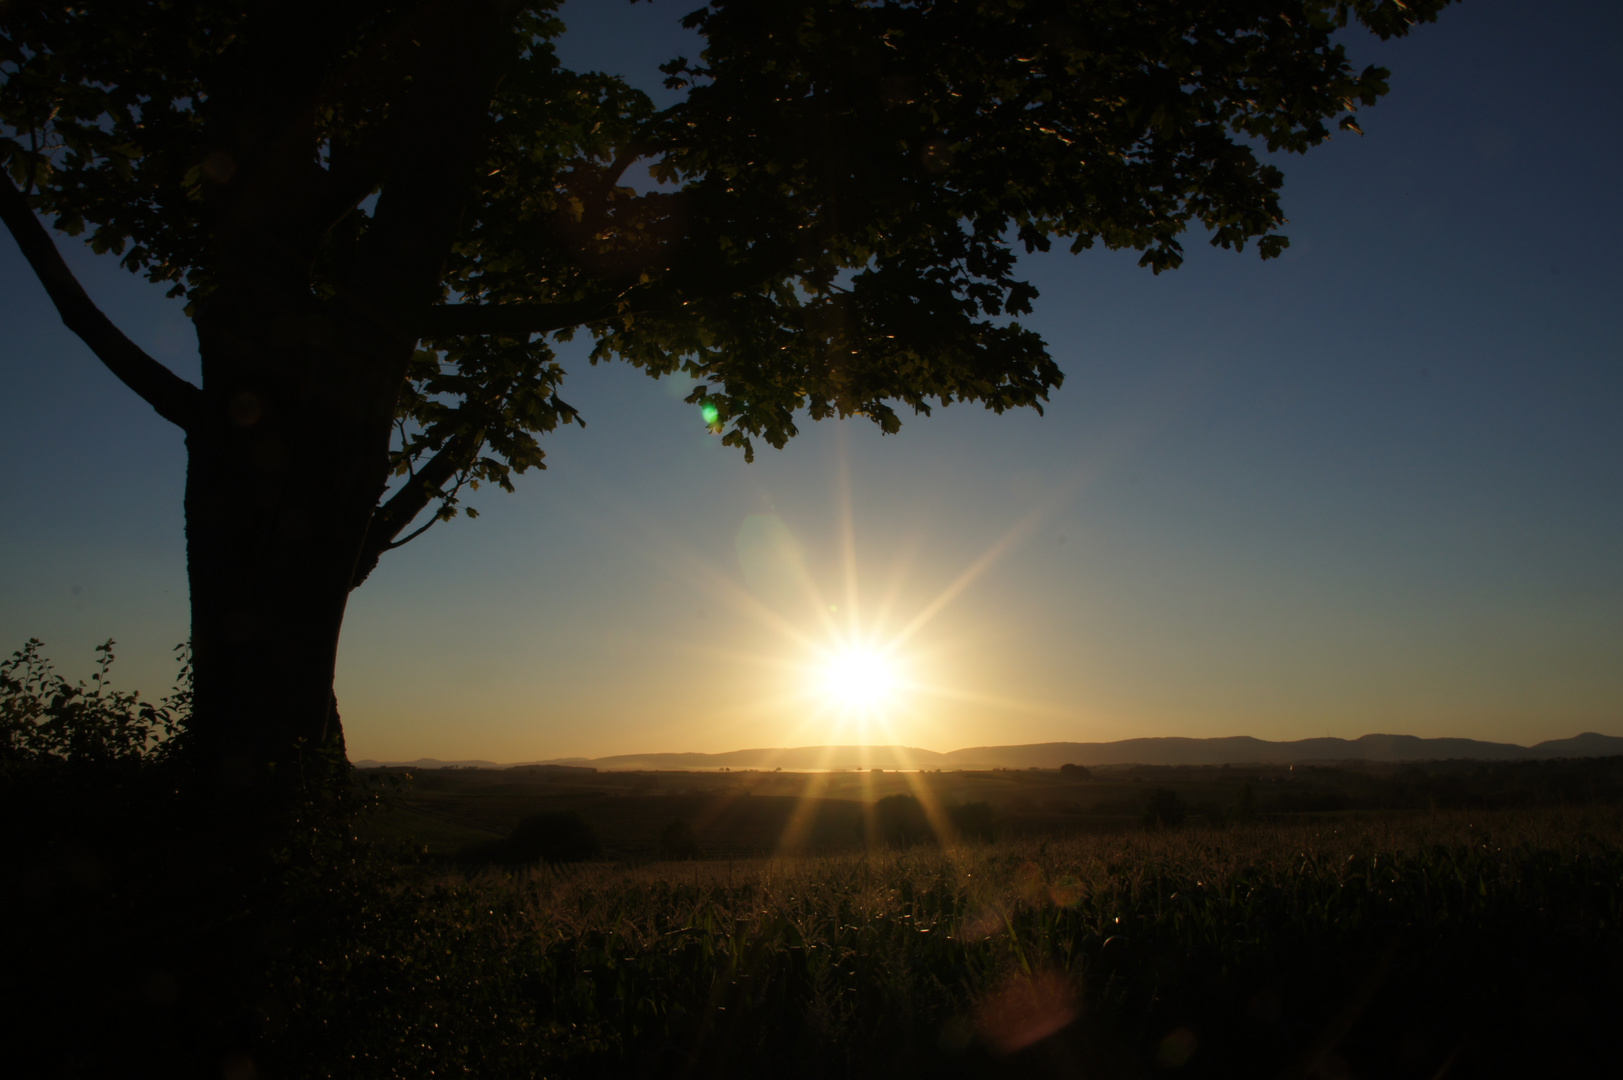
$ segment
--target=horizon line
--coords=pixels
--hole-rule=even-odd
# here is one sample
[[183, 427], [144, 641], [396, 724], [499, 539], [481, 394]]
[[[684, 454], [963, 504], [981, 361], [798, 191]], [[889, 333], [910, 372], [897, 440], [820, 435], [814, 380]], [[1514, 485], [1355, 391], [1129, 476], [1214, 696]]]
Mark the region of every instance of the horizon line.
[[445, 759], [423, 755], [411, 760], [362, 757], [351, 762], [356, 766], [368, 763], [378, 766], [404, 765], [430, 761], [448, 764], [475, 764], [509, 768], [536, 765], [586, 763], [632, 758], [681, 757], [720, 757], [754, 754], [787, 754], [822, 751], [899, 751], [925, 754], [942, 758], [978, 751], [1013, 751], [1044, 747], [1106, 747], [1132, 743], [1159, 742], [1211, 743], [1242, 740], [1274, 746], [1287, 746], [1306, 743], [1356, 743], [1371, 739], [1393, 739], [1425, 743], [1464, 742], [1515, 750], [1535, 750], [1540, 746], [1570, 742], [1586, 738], [1619, 739], [1623, 737], [1594, 731], [1584, 731], [1568, 737], [1545, 739], [1529, 744], [1480, 739], [1467, 736], [1418, 736], [1388, 732], [1371, 732], [1352, 738], [1337, 736], [1311, 736], [1297, 739], [1273, 740], [1247, 735], [1203, 736], [1141, 736], [1104, 741], [1058, 740], [1011, 744], [984, 744], [941, 751], [895, 743], [849, 743], [751, 747], [717, 751], [636, 751], [589, 756], [575, 755], [504, 762], [480, 758]]

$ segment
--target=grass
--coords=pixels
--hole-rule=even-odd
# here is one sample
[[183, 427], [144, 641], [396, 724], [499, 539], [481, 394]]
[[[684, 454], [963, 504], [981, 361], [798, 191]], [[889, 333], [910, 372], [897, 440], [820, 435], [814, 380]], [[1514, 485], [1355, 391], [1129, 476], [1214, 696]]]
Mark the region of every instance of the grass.
[[1490, 1075], [1511, 1067], [1538, 1075], [1590, 1068], [1622, 1003], [1623, 821], [1615, 810], [1422, 815], [1413, 819], [1006, 841], [995, 845], [800, 858], [585, 866], [457, 877], [425, 869], [374, 892], [369, 915], [301, 926], [300, 948], [271, 982], [285, 1033], [257, 1050], [288, 1075], [424, 1075], [743, 1076], [1215, 1075]]
[[[0, 967], [9, 993], [0, 1038], [16, 1075], [251, 1078], [822, 1077], [1390, 1077], [1611, 1075], [1617, 1071], [1616, 1022], [1623, 1005], [1623, 758], [1526, 763], [1098, 770], [1090, 780], [1043, 770], [916, 774], [597, 774], [589, 770], [440, 771], [393, 795], [391, 813], [354, 819], [359, 789], [315, 784], [302, 799], [273, 807], [187, 787], [155, 732], [171, 714], [137, 712], [135, 699], [54, 681], [33, 643], [9, 665], [8, 700], [26, 721], [0, 787], [11, 862], [0, 884]], [[573, 812], [599, 829], [611, 862], [468, 875], [423, 854], [503, 835], [536, 811]], [[1001, 843], [883, 849], [886, 797], [909, 791], [939, 808], [977, 802], [1004, 829]], [[732, 858], [670, 863], [648, 861], [674, 820], [703, 849]], [[1149, 817], [1186, 827], [1146, 831]]]
[[[916, 794], [938, 806], [987, 802], [999, 833], [1009, 837], [1137, 830], [1152, 792], [1163, 789], [1178, 796], [1192, 820], [1210, 822], [1230, 818], [1248, 787], [1256, 814], [1270, 819], [1360, 820], [1432, 810], [1585, 805], [1623, 802], [1623, 758], [1538, 762], [1435, 762], [1418, 765], [1347, 763], [1329, 766], [1116, 767], [1096, 769], [1088, 780], [1069, 779], [1056, 770], [1007, 770], [927, 773], [627, 772], [539, 768], [414, 770], [390, 802], [404, 813], [378, 815], [362, 824], [373, 839], [408, 841], [446, 855], [470, 840], [454, 840], [461, 830], [504, 835], [527, 814], [545, 811], [576, 811], [593, 827], [610, 856], [622, 861], [655, 857], [663, 830], [676, 820], [688, 822], [703, 853], [735, 858], [791, 851], [826, 852], [863, 847], [867, 833], [866, 808], [892, 794]], [[403, 770], [367, 770], [367, 775], [399, 778]]]

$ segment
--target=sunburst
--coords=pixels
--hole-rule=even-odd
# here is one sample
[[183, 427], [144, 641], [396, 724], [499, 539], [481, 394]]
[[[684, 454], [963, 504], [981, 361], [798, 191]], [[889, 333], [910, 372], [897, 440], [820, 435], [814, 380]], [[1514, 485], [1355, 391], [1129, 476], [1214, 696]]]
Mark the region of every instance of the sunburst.
[[855, 712], [882, 711], [895, 704], [901, 681], [897, 661], [882, 648], [859, 642], [846, 642], [826, 651], [818, 660], [813, 671], [813, 688], [827, 703], [842, 711]]

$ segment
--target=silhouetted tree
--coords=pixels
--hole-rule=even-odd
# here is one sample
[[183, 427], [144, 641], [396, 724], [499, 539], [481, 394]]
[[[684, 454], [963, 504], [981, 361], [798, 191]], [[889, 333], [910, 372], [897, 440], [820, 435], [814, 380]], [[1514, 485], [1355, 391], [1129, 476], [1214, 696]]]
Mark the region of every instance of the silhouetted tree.
[[519, 821], [506, 839], [465, 847], [458, 855], [459, 861], [519, 865], [541, 862], [554, 863], [578, 862], [594, 857], [601, 852], [600, 842], [587, 822], [577, 811], [549, 811], [529, 815]]
[[1236, 823], [1244, 824], [1255, 821], [1257, 816], [1254, 790], [1251, 781], [1246, 780], [1242, 784], [1235, 803], [1229, 813], [1230, 819]]
[[873, 808], [876, 834], [888, 846], [904, 847], [934, 841], [936, 837], [921, 803], [914, 795], [897, 794], [878, 799]]
[[1084, 766], [1073, 764], [1064, 764], [1060, 768], [1061, 777], [1068, 780], [1079, 781], [1091, 779], [1091, 771]]
[[992, 806], [986, 801], [976, 801], [954, 806], [949, 809], [949, 817], [960, 837], [966, 840], [991, 841], [995, 836]]
[[686, 821], [678, 819], [671, 822], [663, 829], [660, 839], [660, 853], [663, 858], [683, 860], [697, 858], [700, 853], [696, 837], [691, 827]]
[[[562, 69], [552, 44], [563, 29], [551, 0], [265, 0], [196, 4], [152, 0], [0, 5], [0, 214], [65, 322], [118, 377], [186, 435], [185, 512], [195, 666], [194, 749], [216, 774], [255, 782], [296, 772], [271, 767], [341, 738], [331, 685], [346, 600], [386, 552], [457, 513], [460, 492], [544, 465], [537, 437], [581, 418], [562, 398], [554, 344], [584, 329], [598, 358], [620, 357], [656, 377], [683, 370], [711, 428], [749, 457], [756, 439], [781, 447], [803, 418], [861, 415], [894, 433], [900, 410], [975, 401], [993, 410], [1040, 406], [1062, 377], [1040, 338], [1020, 323], [1038, 292], [1015, 275], [1015, 250], [1130, 248], [1155, 272], [1180, 265], [1182, 231], [1197, 223], [1219, 247], [1281, 252], [1280, 172], [1256, 150], [1305, 152], [1388, 90], [1383, 68], [1352, 69], [1335, 34], [1353, 20], [1386, 39], [1432, 19], [1448, 0], [1206, 0], [1198, 5], [1092, 0], [1013, 3], [716, 0], [683, 20], [706, 39], [703, 57], [662, 67], [683, 100], [662, 110], [617, 78]], [[202, 385], [185, 382], [130, 342], [97, 308], [63, 262], [39, 216], [183, 297], [197, 329]], [[640, 194], [624, 178], [642, 163], [664, 187]]]
[[1144, 816], [1144, 824], [1153, 827], [1175, 827], [1183, 823], [1189, 812], [1189, 807], [1182, 797], [1172, 790], [1161, 788], [1152, 791], [1147, 801]]

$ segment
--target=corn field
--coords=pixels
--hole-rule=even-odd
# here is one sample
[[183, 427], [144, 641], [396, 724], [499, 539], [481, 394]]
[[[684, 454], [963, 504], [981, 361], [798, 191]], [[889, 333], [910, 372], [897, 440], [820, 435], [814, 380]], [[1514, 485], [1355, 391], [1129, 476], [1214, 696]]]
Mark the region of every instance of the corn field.
[[325, 883], [325, 900], [294, 907], [288, 940], [300, 942], [272, 970], [255, 1054], [266, 1072], [339, 1076], [1109, 1076], [1196, 1075], [1436, 1077], [1586, 1071], [1608, 1049], [1623, 993], [1623, 815], [1601, 810], [1420, 817], [1415, 820], [1167, 832], [787, 860], [582, 866], [460, 878], [429, 869], [387, 881]]

